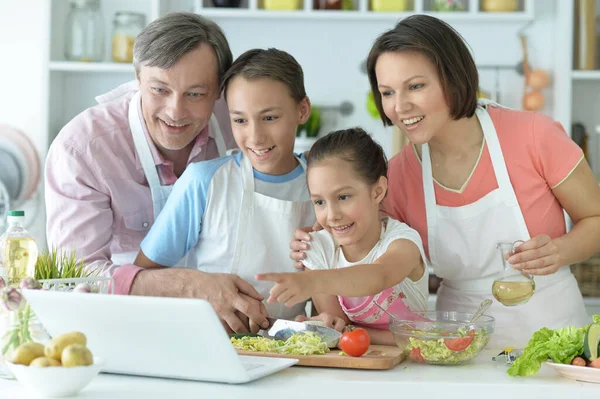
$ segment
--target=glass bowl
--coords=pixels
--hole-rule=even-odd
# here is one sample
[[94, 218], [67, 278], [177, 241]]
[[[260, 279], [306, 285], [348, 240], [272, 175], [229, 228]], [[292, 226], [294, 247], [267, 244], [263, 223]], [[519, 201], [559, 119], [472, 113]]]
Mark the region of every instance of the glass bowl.
[[407, 319], [405, 314], [393, 314], [396, 318], [390, 318], [389, 326], [397, 345], [410, 359], [431, 364], [439, 364], [450, 365], [464, 363], [476, 357], [487, 344], [494, 331], [495, 319], [491, 316], [483, 315], [474, 323], [469, 323], [473, 315], [469, 313], [438, 311], [425, 311], [421, 312], [414, 312], [412, 319]]

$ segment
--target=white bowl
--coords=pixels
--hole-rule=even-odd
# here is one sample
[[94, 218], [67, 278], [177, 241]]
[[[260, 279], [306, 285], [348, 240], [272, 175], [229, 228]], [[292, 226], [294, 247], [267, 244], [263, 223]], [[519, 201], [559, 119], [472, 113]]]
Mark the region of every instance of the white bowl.
[[42, 397], [64, 397], [73, 396], [89, 384], [92, 380], [100, 371], [102, 367], [102, 363], [99, 358], [94, 358], [94, 364], [89, 366], [67, 367], [31, 367], [17, 364], [7, 363], [9, 369], [20, 383], [28, 389]]

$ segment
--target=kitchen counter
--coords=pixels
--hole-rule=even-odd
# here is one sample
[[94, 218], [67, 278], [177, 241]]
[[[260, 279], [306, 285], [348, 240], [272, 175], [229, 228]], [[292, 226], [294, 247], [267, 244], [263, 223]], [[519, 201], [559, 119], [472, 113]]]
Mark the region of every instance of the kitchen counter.
[[[101, 374], [76, 397], [88, 399], [107, 399], [192, 398], [196, 399], [209, 398], [304, 398], [330, 398], [337, 397], [358, 398], [376, 395], [382, 398], [406, 397], [413, 398], [483, 398], [487, 399], [524, 398], [564, 399], [569, 398], [598, 398], [600, 394], [600, 384], [582, 383], [563, 378], [552, 369], [544, 364], [537, 376], [513, 378], [506, 374], [507, 366], [495, 363], [490, 359], [496, 352], [485, 349], [480, 356], [469, 364], [458, 366], [432, 366], [405, 361], [392, 370], [374, 371], [294, 367], [247, 384], [233, 385]], [[0, 398], [15, 399], [34, 398], [16, 381], [0, 380]]]

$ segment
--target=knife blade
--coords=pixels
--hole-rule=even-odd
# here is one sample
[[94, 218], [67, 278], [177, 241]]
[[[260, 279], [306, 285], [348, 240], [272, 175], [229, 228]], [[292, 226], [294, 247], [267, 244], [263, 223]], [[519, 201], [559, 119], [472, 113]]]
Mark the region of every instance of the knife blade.
[[281, 319], [276, 319], [268, 317], [267, 320], [269, 321], [270, 327], [262, 333], [264, 337], [279, 340], [286, 340], [294, 334], [305, 332], [313, 332], [321, 338], [326, 343], [329, 348], [336, 348], [341, 335], [341, 333], [334, 329], [328, 327], [312, 324]]

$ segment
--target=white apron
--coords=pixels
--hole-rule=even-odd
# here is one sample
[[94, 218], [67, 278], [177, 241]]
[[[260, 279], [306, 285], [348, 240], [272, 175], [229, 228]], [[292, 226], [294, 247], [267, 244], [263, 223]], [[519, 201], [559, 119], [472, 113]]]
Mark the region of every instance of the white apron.
[[[131, 99], [129, 106], [128, 120], [136, 151], [138, 155], [152, 194], [154, 221], [163, 208], [172, 190], [173, 185], [161, 185], [155, 163], [141, 123], [143, 119], [139, 113], [139, 109], [141, 100], [141, 95], [138, 91]], [[214, 135], [220, 157], [226, 155], [226, 146], [217, 119], [213, 113], [210, 122], [210, 128]], [[111, 260], [115, 264], [132, 264], [139, 251], [133, 251], [128, 253], [112, 254]], [[176, 266], [185, 266], [185, 257]]]
[[[188, 266], [195, 267], [202, 271], [228, 273], [236, 274], [251, 284], [266, 300], [273, 283], [254, 279], [257, 274], [271, 272], [292, 272], [294, 268], [289, 256], [289, 240], [296, 228], [313, 224], [315, 219], [313, 207], [306, 188], [305, 199], [300, 201], [284, 201], [255, 192], [253, 169], [250, 160], [242, 154], [239, 175], [235, 175], [236, 162], [232, 160], [226, 175], [230, 178], [221, 185], [214, 185], [208, 200], [199, 240], [195, 248], [190, 251]], [[305, 302], [289, 308], [279, 303], [265, 304], [270, 317], [292, 319], [299, 314], [304, 314]], [[236, 225], [231, 219], [238, 215], [237, 231], [222, 231], [228, 227]], [[299, 159], [300, 163], [305, 170], [305, 163]]]
[[475, 202], [461, 207], [438, 206], [436, 202], [429, 149], [428, 143], [422, 146], [422, 169], [428, 233], [429, 257], [436, 275], [443, 279], [437, 297], [436, 310], [473, 312], [483, 299], [493, 299], [493, 304], [486, 313], [496, 318], [495, 331], [490, 346], [498, 350], [505, 346], [523, 347], [537, 330], [543, 327], [554, 328], [570, 326], [581, 326], [589, 322], [579, 288], [568, 266], [562, 267], [554, 275], [534, 277], [536, 288], [534, 295], [526, 304], [507, 308], [492, 297], [491, 288], [495, 275], [503, 270], [501, 255], [494, 245], [501, 241], [529, 240], [530, 236], [510, 179], [494, 125], [485, 108], [478, 106], [476, 113], [482, 128], [498, 185], [497, 189]]

